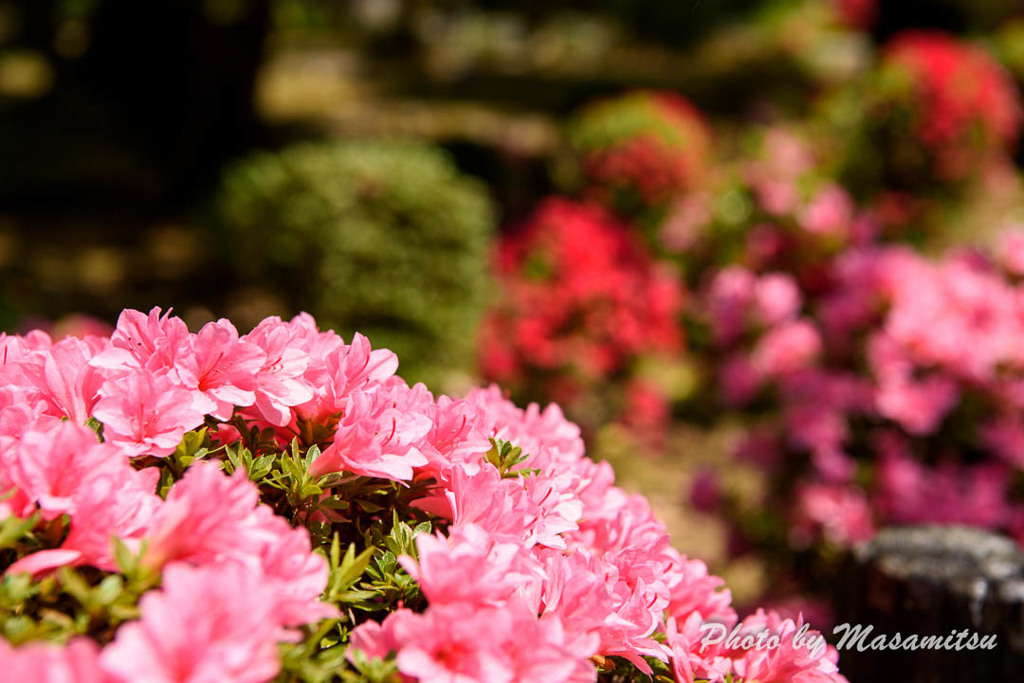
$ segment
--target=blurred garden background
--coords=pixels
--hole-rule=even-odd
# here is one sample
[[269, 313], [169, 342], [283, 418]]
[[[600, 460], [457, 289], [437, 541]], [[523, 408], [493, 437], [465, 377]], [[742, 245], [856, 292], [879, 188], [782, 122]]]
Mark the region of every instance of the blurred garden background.
[[109, 328], [123, 308], [171, 307], [194, 328], [224, 315], [246, 330], [265, 316], [309, 312], [347, 337], [357, 330], [403, 359], [400, 375], [446, 393], [496, 381], [518, 401], [557, 402], [583, 429], [591, 453], [612, 462], [623, 485], [650, 497], [682, 551], [708, 559], [741, 599], [806, 613], [816, 628], [827, 628], [829, 598], [844, 551], [888, 525], [928, 522], [973, 525], [1024, 538], [1024, 195], [1020, 186], [1024, 7], [1018, 0], [33, 0], [0, 0], [0, 328], [13, 332], [42, 327], [56, 336]]

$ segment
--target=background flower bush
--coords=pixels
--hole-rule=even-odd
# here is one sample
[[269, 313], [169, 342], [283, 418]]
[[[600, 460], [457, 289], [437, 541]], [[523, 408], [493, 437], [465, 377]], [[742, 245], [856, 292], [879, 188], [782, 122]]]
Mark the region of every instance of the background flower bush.
[[[938, 31], [907, 31], [894, 36], [882, 49], [877, 68], [859, 89], [848, 95], [867, 99], [858, 104], [848, 103], [847, 108], [860, 110], [859, 128], [848, 132], [847, 165], [848, 182], [862, 195], [880, 188], [911, 193], [946, 192], [977, 177], [987, 165], [1003, 161], [1015, 145], [1022, 114], [1018, 92], [1009, 73], [982, 47]], [[866, 152], [877, 149], [883, 152], [876, 157]]]
[[684, 292], [668, 264], [656, 264], [630, 229], [599, 206], [552, 198], [541, 204], [525, 226], [507, 235], [499, 245], [496, 266], [502, 298], [489, 313], [481, 332], [481, 360], [485, 376], [525, 398], [557, 401], [592, 429], [612, 419], [623, 418], [653, 429], [663, 429], [668, 416], [669, 392], [644, 366], [680, 354], [685, 343], [677, 321], [684, 304]]
[[[771, 483], [765, 504], [775, 512], [766, 518], [764, 508], [739, 499], [706, 499], [706, 504], [725, 506], [748, 544], [801, 553], [811, 564], [806, 580], [827, 586], [835, 568], [816, 566], [886, 525], [924, 523], [965, 524], [1004, 531], [1019, 538], [1019, 410], [1014, 388], [1019, 383], [1019, 280], [1010, 263], [1021, 235], [1008, 231], [996, 256], [961, 250], [936, 259], [923, 257], [904, 247], [876, 247], [844, 253], [833, 263], [831, 288], [814, 296], [803, 293], [781, 273], [758, 276], [737, 266], [721, 271], [712, 286], [713, 326], [723, 347], [733, 349], [723, 364], [720, 384], [729, 403], [770, 415], [739, 450], [739, 455], [768, 473]], [[789, 293], [767, 300], [760, 294], [770, 288]]]
[[699, 184], [707, 170], [711, 134], [701, 115], [691, 103], [675, 93], [664, 91], [638, 91], [586, 104], [569, 122], [567, 138], [578, 172], [584, 179], [584, 192], [622, 214], [638, 221], [658, 220], [671, 202]]
[[406, 376], [436, 382], [471, 371], [476, 329], [491, 287], [486, 260], [488, 245], [494, 231], [494, 211], [484, 187], [460, 173], [441, 151], [419, 143], [391, 141], [349, 141], [301, 144], [278, 152], [260, 153], [228, 169], [218, 201], [218, 214], [225, 233], [225, 251], [231, 256], [233, 269], [244, 282], [287, 295], [291, 308], [309, 307], [323, 322], [349, 334], [359, 330], [411, 360]]
[[518, 409], [495, 388], [472, 390], [463, 400], [437, 396], [396, 376], [397, 357], [356, 334], [348, 345], [334, 332], [319, 332], [311, 316], [267, 319], [243, 336], [224, 318], [191, 334], [181, 319], [154, 309], [148, 314], [126, 309], [112, 335], [52, 340], [42, 332], [3, 337], [0, 479], [5, 495], [0, 531], [4, 577], [0, 584], [0, 658], [22, 680], [181, 681], [471, 680], [475, 681], [700, 680], [838, 680], [835, 651], [793, 644], [800, 624], [760, 611], [742, 622], [742, 629], [769, 628], [789, 644], [782, 649], [702, 648], [700, 625], [710, 620], [732, 627], [738, 620], [722, 581], [676, 551], [645, 500], [614, 487], [610, 466], [586, 458], [578, 429], [555, 407]]

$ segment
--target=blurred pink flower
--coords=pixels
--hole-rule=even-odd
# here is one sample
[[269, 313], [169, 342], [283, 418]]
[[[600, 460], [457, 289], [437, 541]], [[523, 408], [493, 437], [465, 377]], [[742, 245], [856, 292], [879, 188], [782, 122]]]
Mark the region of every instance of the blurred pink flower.
[[7, 474], [11, 481], [33, 506], [23, 511], [21, 516], [27, 516], [38, 506], [44, 520], [52, 520], [63, 514], [74, 516], [77, 511], [75, 496], [82, 488], [90, 485], [90, 479], [102, 477], [117, 477], [119, 469], [129, 467], [123, 455], [109, 444], [100, 444], [94, 430], [66, 421], [51, 423], [43, 421], [39, 428], [29, 428], [22, 436], [7, 465]]
[[928, 467], [910, 457], [905, 445], [891, 437], [881, 443], [883, 450], [878, 470], [877, 504], [888, 522], [900, 524], [934, 523], [943, 524], [963, 524], [994, 529], [1008, 521], [1009, 510], [1006, 500], [1009, 473], [1004, 467], [994, 464], [970, 466], [957, 466], [951, 463], [943, 463], [936, 467]]
[[1011, 229], [1007, 229], [1000, 233], [996, 247], [996, 258], [1000, 265], [1011, 275], [1019, 277], [1024, 276], [1024, 226], [1015, 226]]
[[820, 537], [839, 547], [846, 548], [871, 538], [874, 533], [871, 510], [865, 494], [857, 487], [816, 483], [802, 485], [796, 492], [796, 507], [789, 535], [798, 546], [808, 546]]
[[932, 376], [919, 381], [908, 380], [884, 381], [878, 386], [876, 400], [879, 413], [885, 417], [895, 421], [910, 433], [916, 435], [926, 435], [934, 432], [941, 421], [954, 406], [959, 398], [959, 392], [954, 382], [947, 377], [939, 376]]
[[283, 634], [271, 611], [275, 598], [259, 575], [237, 564], [195, 568], [173, 563], [164, 570], [161, 590], [148, 592], [140, 600], [141, 619], [120, 627], [113, 642], [101, 653], [101, 663], [113, 681], [127, 683], [205, 683], [216, 681], [227, 683], [263, 683], [276, 675], [280, 668], [277, 644]]
[[30, 643], [14, 648], [9, 645], [5, 639], [0, 639], [0, 666], [5, 680], [22, 683], [112, 683], [111, 680], [99, 666], [99, 648], [94, 641], [84, 637], [78, 637], [71, 640], [68, 644], [61, 646], [49, 643]]
[[804, 209], [799, 218], [800, 227], [810, 233], [831, 238], [843, 243], [849, 238], [854, 211], [853, 203], [846, 191], [836, 185], [827, 185], [816, 194]]
[[794, 278], [788, 273], [775, 272], [763, 275], [757, 280], [754, 291], [754, 295], [758, 316], [765, 325], [772, 326], [780, 324], [795, 317], [802, 305], [802, 296]]
[[800, 319], [783, 323], [771, 329], [759, 340], [752, 353], [751, 366], [760, 378], [770, 378], [795, 372], [812, 365], [821, 353], [822, 349], [820, 334], [809, 320]]

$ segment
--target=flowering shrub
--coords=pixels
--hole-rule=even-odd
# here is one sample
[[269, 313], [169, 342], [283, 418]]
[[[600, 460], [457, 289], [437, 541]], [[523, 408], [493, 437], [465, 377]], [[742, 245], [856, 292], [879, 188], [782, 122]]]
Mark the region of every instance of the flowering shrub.
[[586, 192], [626, 215], [658, 214], [672, 200], [697, 186], [701, 182], [709, 157], [710, 131], [699, 112], [681, 96], [665, 91], [639, 91], [588, 104], [571, 120], [568, 132], [569, 143], [587, 185]]
[[913, 192], [959, 184], [976, 176], [979, 169], [1014, 152], [1022, 117], [1020, 96], [1013, 80], [985, 50], [939, 32], [909, 31], [895, 36], [883, 51], [880, 67], [869, 82], [867, 93], [857, 93], [858, 102], [849, 104], [866, 113], [862, 134], [849, 135], [852, 176], [858, 181]]
[[223, 318], [191, 334], [182, 320], [154, 309], [150, 314], [124, 310], [112, 335], [52, 340], [43, 333], [3, 337], [0, 395], [0, 484], [4, 492], [0, 525], [0, 665], [11, 680], [236, 682], [289, 681], [642, 681], [840, 681], [834, 650], [803, 648], [793, 640], [801, 624], [760, 611], [740, 624], [743, 633], [768, 628], [782, 641], [777, 649], [702, 647], [700, 625], [709, 621], [731, 628], [737, 621], [728, 592], [700, 561], [680, 557], [644, 499], [615, 488], [610, 466], [586, 459], [578, 430], [555, 407], [518, 409], [492, 387], [454, 400], [397, 378], [397, 357], [356, 334], [348, 345], [304, 314], [288, 322], [269, 317], [244, 336]]
[[922, 523], [965, 524], [1008, 532], [1024, 545], [1024, 500], [1020, 497], [1024, 448], [1024, 398], [1019, 390], [1024, 372], [1024, 283], [1021, 279], [1024, 235], [1008, 231], [994, 255], [958, 251], [934, 260], [902, 247], [873, 247], [845, 252], [831, 263], [829, 286], [816, 294], [803, 290], [785, 273], [755, 274], [737, 265], [719, 272], [709, 290], [707, 310], [721, 360], [719, 382], [728, 403], [771, 418], [754, 431], [738, 454], [768, 474], [770, 492], [764, 506], [752, 509], [738, 499], [708, 494], [715, 489], [703, 480], [699, 498], [705, 507], [720, 505], [734, 521], [746, 547], [801, 553], [813, 581], [827, 583], [829, 559], [884, 525]]
[[843, 25], [856, 30], [869, 30], [876, 21], [878, 12], [878, 0], [833, 0], [834, 9]]
[[476, 330], [489, 292], [487, 250], [494, 228], [493, 210], [482, 185], [461, 174], [441, 151], [422, 144], [365, 140], [299, 144], [276, 153], [259, 153], [229, 169], [217, 204], [236, 274], [245, 282], [287, 293], [290, 310], [311, 310], [323, 324], [350, 334], [358, 329], [393, 349], [405, 359], [407, 377], [435, 381], [472, 369]]
[[808, 130], [792, 124], [779, 124], [755, 130], [745, 142], [745, 156], [724, 166], [703, 189], [692, 193], [673, 204], [659, 230], [658, 239], [662, 252], [681, 262], [694, 287], [704, 287], [706, 277], [729, 264], [739, 264], [754, 272], [784, 271], [796, 276], [803, 286], [817, 288], [822, 277], [821, 265], [845, 249], [874, 242], [880, 235], [882, 224], [877, 211], [858, 210], [848, 192], [838, 184], [824, 158], [828, 145], [813, 139]]
[[[627, 228], [597, 206], [553, 198], [541, 204], [528, 224], [504, 239], [499, 246], [496, 269], [503, 296], [486, 318], [481, 332], [483, 375], [510, 388], [516, 396], [562, 402], [573, 415], [594, 426], [617, 414], [657, 423], [659, 415], [667, 419], [667, 404], [663, 392], [640, 372], [643, 359], [678, 353], [683, 345], [677, 319], [684, 298], [677, 278], [654, 264]], [[627, 404], [614, 404], [623, 389]]]

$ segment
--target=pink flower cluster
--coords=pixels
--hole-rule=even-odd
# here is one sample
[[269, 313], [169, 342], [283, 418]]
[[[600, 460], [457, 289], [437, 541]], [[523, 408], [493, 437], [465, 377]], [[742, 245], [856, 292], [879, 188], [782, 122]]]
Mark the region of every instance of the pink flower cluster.
[[1024, 114], [1019, 94], [1011, 76], [985, 50], [939, 32], [909, 31], [895, 37], [884, 49], [880, 73], [882, 100], [875, 113], [889, 127], [898, 127], [894, 135], [908, 134], [919, 144], [921, 152], [929, 158], [931, 167], [925, 170], [941, 182], [961, 181], [985, 162], [1013, 150]]
[[[584, 392], [616, 380], [630, 382], [634, 363], [642, 357], [679, 353], [683, 342], [677, 319], [684, 301], [678, 278], [654, 263], [628, 229], [598, 207], [555, 198], [544, 201], [526, 227], [507, 236], [498, 247], [497, 272], [503, 298], [485, 320], [481, 335], [482, 368], [486, 377], [532, 397], [543, 397], [563, 403], [571, 410]], [[638, 405], [651, 407], [651, 390], [636, 384], [632, 390]]]
[[462, 463], [439, 477], [449, 482], [443, 491], [421, 503], [452, 522], [446, 533], [417, 537], [418, 559], [403, 557], [400, 562], [418, 581], [430, 605], [421, 613], [399, 608], [380, 623], [367, 621], [352, 634], [353, 647], [371, 659], [396, 654], [399, 671], [413, 679], [428, 681], [594, 681], [598, 662], [621, 656], [648, 674], [657, 661], [673, 667], [678, 681], [742, 679], [742, 672], [757, 670], [758, 680], [786, 680], [780, 671], [798, 670], [816, 681], [839, 681], [833, 650], [807, 659], [806, 652], [781, 654], [774, 663], [760, 662], [764, 653], [747, 650], [729, 654], [700, 654], [700, 623], [736, 624], [728, 593], [700, 560], [685, 559], [674, 550], [645, 500], [612, 486], [612, 472], [606, 463], [597, 464], [585, 458], [577, 429], [552, 406], [540, 412], [534, 404], [525, 413], [511, 405], [493, 388], [472, 392], [466, 399], [478, 416], [466, 438], [507, 438], [532, 454], [524, 465], [540, 469], [543, 475], [503, 478], [492, 468]]
[[1020, 392], [1024, 368], [1024, 288], [1013, 267], [1020, 235], [1008, 233], [996, 258], [973, 252], [955, 252], [934, 260], [902, 247], [876, 247], [845, 252], [832, 263], [829, 288], [813, 296], [799, 289], [787, 274], [773, 273], [758, 276], [736, 265], [719, 272], [708, 289], [706, 310], [721, 354], [720, 381], [726, 400], [736, 406], [770, 405], [777, 422], [753, 433], [739, 453], [773, 475], [780, 515], [789, 521], [791, 546], [804, 549], [820, 539], [843, 548], [871, 536], [875, 524], [958, 523], [1011, 531], [1024, 543], [1018, 520], [1024, 519], [1024, 502], [1013, 494], [1024, 463], [1024, 393]]
[[[98, 683], [141, 682], [269, 681], [281, 672], [280, 645], [300, 641], [319, 620], [353, 618], [324, 599], [329, 567], [303, 523], [347, 525], [346, 515], [307, 519], [301, 510], [286, 510], [279, 489], [250, 479], [244, 466], [226, 475], [222, 458], [262, 434], [260, 451], [281, 459], [300, 442], [309, 462], [303, 475], [319, 482], [325, 496], [356, 480], [394, 484], [412, 497], [410, 506], [433, 521], [435, 531], [415, 537], [416, 555], [398, 558], [427, 601], [424, 609], [399, 606], [384, 618], [350, 625], [349, 660], [392, 660], [403, 681], [590, 681], [616, 657], [643, 672], [674, 672], [677, 680], [840, 681], [833, 651], [815, 653], [784, 646], [769, 653], [759, 650], [701, 653], [698, 627], [705, 621], [735, 624], [729, 593], [701, 562], [678, 554], [645, 500], [614, 487], [610, 466], [586, 459], [579, 431], [556, 407], [518, 409], [494, 387], [456, 399], [433, 396], [422, 384], [411, 387], [395, 375], [397, 358], [356, 335], [348, 345], [304, 314], [290, 321], [269, 318], [243, 336], [225, 319], [191, 333], [180, 319], [154, 309], [149, 315], [125, 310], [112, 336], [53, 341], [41, 333], [3, 337], [0, 393], [0, 487], [4, 492], [2, 518], [31, 520], [44, 531], [6, 572], [38, 575], [69, 564], [118, 574], [125, 549], [160, 580], [138, 600], [138, 618], [125, 622], [103, 643], [79, 635], [62, 644], [30, 643], [15, 648], [0, 639], [0, 667], [15, 679]], [[202, 426], [210, 448], [187, 464], [181, 457]], [[497, 463], [489, 456], [505, 441], [520, 447], [526, 458]], [[786, 635], [797, 625], [767, 613], [750, 618]], [[397, 508], [372, 519], [388, 520]]]

